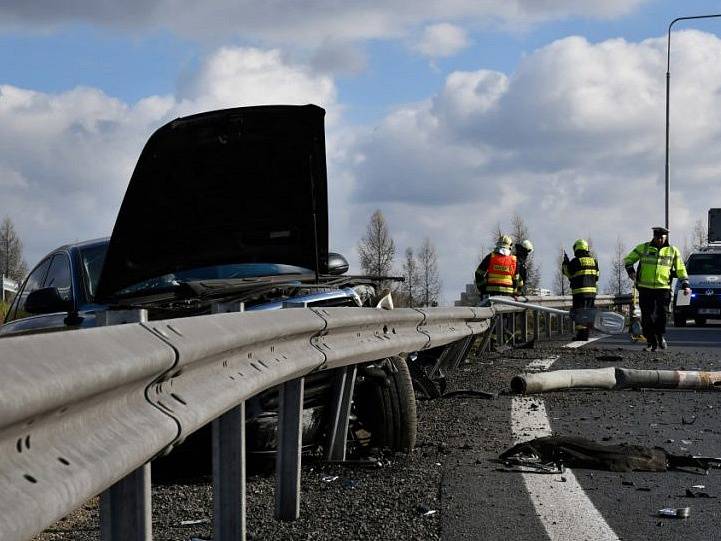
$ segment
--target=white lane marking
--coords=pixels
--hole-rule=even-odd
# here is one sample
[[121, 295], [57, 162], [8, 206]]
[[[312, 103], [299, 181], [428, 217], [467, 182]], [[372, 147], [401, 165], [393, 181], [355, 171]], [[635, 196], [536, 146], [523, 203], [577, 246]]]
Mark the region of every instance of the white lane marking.
[[[618, 541], [618, 537], [586, 495], [571, 470], [567, 469], [564, 474], [540, 474], [526, 473], [522, 474], [528, 493], [551, 541], [569, 541], [592, 540]], [[515, 443], [550, 435], [552, 432], [543, 400], [536, 397], [513, 397], [512, 399], [511, 423], [512, 432]], [[533, 361], [525, 369], [547, 369], [558, 357]], [[567, 482], [561, 482], [561, 477], [565, 478]]]
[[611, 335], [604, 334], [603, 335], [591, 337], [586, 341], [574, 341], [562, 346], [568, 348], [577, 348], [603, 338], [610, 336]]

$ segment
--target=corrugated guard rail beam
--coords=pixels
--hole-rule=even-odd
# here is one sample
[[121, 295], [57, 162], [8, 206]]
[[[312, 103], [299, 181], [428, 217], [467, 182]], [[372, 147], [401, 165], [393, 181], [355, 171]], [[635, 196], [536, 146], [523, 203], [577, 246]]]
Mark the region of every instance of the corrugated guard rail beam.
[[[329, 370], [448, 344], [486, 331], [493, 316], [508, 309], [455, 307], [445, 308], [379, 310], [367, 308], [302, 308], [269, 312], [228, 313], [0, 339], [0, 357], [4, 373], [0, 381], [0, 539], [11, 541], [28, 539], [157, 456], [169, 450], [198, 429], [231, 411], [240, 412], [245, 400], [269, 388], [294, 381], [317, 370]], [[224, 442], [218, 442], [216, 455], [222, 455]], [[235, 444], [233, 454], [242, 453], [242, 444]]]

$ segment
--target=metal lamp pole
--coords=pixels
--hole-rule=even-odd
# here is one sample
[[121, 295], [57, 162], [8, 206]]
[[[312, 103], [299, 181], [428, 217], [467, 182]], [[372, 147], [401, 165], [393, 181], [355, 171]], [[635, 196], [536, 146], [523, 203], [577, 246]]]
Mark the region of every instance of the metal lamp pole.
[[721, 17], [721, 14], [706, 15], [681, 17], [675, 19], [670, 23], [668, 28], [667, 51], [666, 93], [666, 123], [665, 168], [665, 227], [669, 229], [669, 205], [670, 187], [669, 164], [669, 129], [670, 91], [670, 59], [671, 29], [676, 22], [684, 20], [699, 19], [716, 18]]

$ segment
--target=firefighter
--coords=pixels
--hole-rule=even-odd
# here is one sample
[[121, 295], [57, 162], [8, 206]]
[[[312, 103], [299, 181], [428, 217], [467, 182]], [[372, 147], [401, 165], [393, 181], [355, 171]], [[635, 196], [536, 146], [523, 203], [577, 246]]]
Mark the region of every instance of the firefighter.
[[533, 245], [530, 240], [526, 239], [514, 245], [514, 250], [517, 260], [517, 271], [518, 275], [517, 294], [527, 296], [527, 260], [529, 256], [533, 251]]
[[517, 269], [517, 259], [511, 252], [512, 239], [507, 235], [501, 235], [498, 240], [495, 249], [482, 260], [475, 272], [475, 283], [482, 298], [486, 296], [512, 296], [516, 294], [519, 279]]
[[[666, 327], [667, 311], [671, 298], [671, 284], [673, 277], [677, 277], [681, 282], [684, 295], [689, 295], [691, 291], [689, 285], [687, 272], [678, 248], [668, 243], [668, 229], [661, 227], [653, 227], [653, 240], [638, 245], [623, 259], [629, 278], [634, 280], [639, 293], [639, 303], [641, 310], [641, 322], [643, 334], [647, 342], [644, 350], [653, 351], [666, 349], [667, 343], [664, 336]], [[638, 261], [638, 267], [633, 268]]]
[[[593, 308], [597, 291], [597, 283], [599, 276], [599, 270], [597, 260], [590, 255], [588, 242], [583, 239], [577, 239], [573, 246], [574, 258], [570, 260], [564, 251], [564, 258], [562, 266], [562, 273], [569, 278], [573, 301], [572, 308]], [[586, 341], [589, 337], [589, 325], [577, 323], [575, 327], [576, 333], [575, 340]]]

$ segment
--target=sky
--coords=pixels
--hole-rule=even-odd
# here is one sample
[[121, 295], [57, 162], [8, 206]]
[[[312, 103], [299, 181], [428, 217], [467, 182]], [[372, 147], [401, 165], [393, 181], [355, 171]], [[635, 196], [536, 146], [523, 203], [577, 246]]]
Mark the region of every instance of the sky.
[[[437, 247], [445, 304], [458, 299], [498, 226], [507, 231], [515, 214], [528, 225], [545, 287], [552, 287], [558, 251], [580, 237], [591, 237], [605, 285], [614, 248], [619, 240], [628, 249], [650, 238], [650, 227], [664, 223], [665, 76], [668, 23], [676, 17], [721, 13], [721, 1], [623, 0], [463, 0], [428, 1], [244, 0], [129, 0], [125, 2], [70, 0], [63, 2], [6, 0], [0, 4], [0, 217], [11, 217], [24, 243], [25, 257], [31, 268], [45, 254], [63, 243], [109, 235], [137, 159], [150, 133], [174, 118], [207, 110], [245, 105], [314, 103], [327, 109], [326, 123], [331, 249], [347, 255], [352, 271], [359, 272], [357, 245], [374, 210], [383, 211], [396, 245], [399, 271], [403, 252], [429, 238]], [[721, 206], [721, 18], [675, 24], [671, 45], [670, 240], [681, 247], [698, 219], [705, 223], [708, 208]]]

